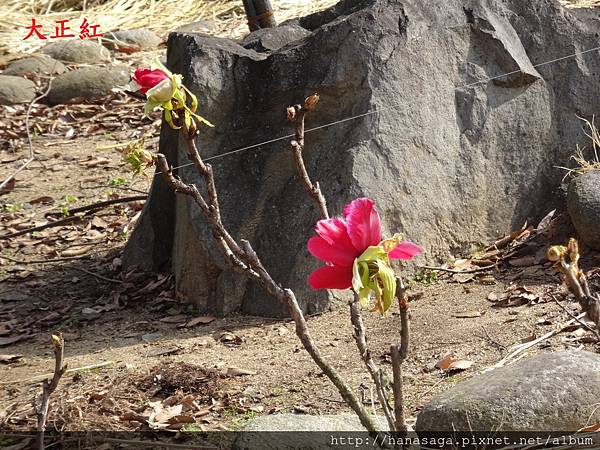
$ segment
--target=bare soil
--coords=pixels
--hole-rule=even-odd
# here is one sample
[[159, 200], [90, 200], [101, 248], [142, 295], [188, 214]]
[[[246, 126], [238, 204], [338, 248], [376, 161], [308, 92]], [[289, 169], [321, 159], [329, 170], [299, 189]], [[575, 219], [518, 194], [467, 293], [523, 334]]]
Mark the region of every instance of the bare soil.
[[[65, 358], [71, 370], [84, 367], [65, 376], [52, 400], [48, 430], [147, 430], [151, 412], [182, 404], [192, 423], [174, 423], [173, 430], [235, 430], [256, 415], [283, 412], [322, 414], [348, 411], [339, 394], [304, 351], [289, 321], [234, 315], [225, 318], [203, 317], [195, 326], [185, 326], [201, 314], [178, 297], [169, 274], [146, 274], [121, 271], [119, 255], [140, 206], [136, 201], [103, 208], [73, 223], [0, 241], [3, 247], [0, 270], [0, 338], [23, 338], [0, 348], [0, 354], [21, 356], [0, 366], [0, 424], [4, 430], [29, 431], [36, 425], [31, 401], [40, 391], [40, 380], [54, 368], [49, 334], [62, 331], [66, 344]], [[550, 293], [559, 291], [559, 279], [548, 264], [533, 271], [518, 267], [467, 276], [457, 276], [405, 273], [411, 281], [411, 354], [405, 365], [406, 403], [411, 416], [438, 393], [500, 361], [510, 347], [546, 333], [570, 318], [551, 299]], [[94, 144], [106, 146], [107, 142], [88, 138], [55, 144], [43, 138], [35, 139], [35, 149], [53, 157], [32, 165], [18, 176], [14, 190], [2, 197], [5, 211], [1, 218], [2, 235], [39, 223], [46, 213], [62, 210], [67, 195], [78, 196], [69, 208], [147, 190], [150, 182], [142, 176], [131, 180], [117, 150], [89, 151]], [[309, 326], [323, 353], [358, 392], [362, 390], [366, 405], [371, 406], [370, 381], [358, 357], [349, 320], [346, 294], [341, 292], [327, 313], [309, 318]], [[399, 316], [394, 312], [385, 317], [365, 312], [371, 350], [378, 364], [389, 366], [388, 346], [398, 339]], [[526, 354], [584, 346], [595, 350], [590, 335], [572, 328], [535, 346]], [[490, 293], [502, 294], [510, 283], [524, 286], [540, 296], [525, 306], [497, 308], [487, 299]], [[474, 363], [468, 370], [449, 372], [434, 368], [436, 363], [449, 352]], [[52, 198], [45, 204], [30, 202], [41, 195]], [[103, 162], [85, 166], [91, 156]], [[128, 180], [111, 187], [120, 177]], [[51, 261], [46, 263], [28, 263], [37, 260]]]

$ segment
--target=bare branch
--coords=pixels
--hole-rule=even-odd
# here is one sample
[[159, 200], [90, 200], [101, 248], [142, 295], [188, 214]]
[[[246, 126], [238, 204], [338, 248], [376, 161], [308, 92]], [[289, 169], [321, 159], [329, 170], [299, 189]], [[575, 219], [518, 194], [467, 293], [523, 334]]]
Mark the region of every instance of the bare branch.
[[[5, 179], [0, 185], [0, 193], [6, 185], [19, 173], [22, 171], [31, 163], [36, 159], [33, 149], [30, 127], [30, 117], [32, 108], [34, 104], [48, 95], [50, 91], [52, 84], [52, 77], [48, 83], [47, 90], [39, 96], [33, 99], [28, 106], [25, 119], [26, 133], [27, 133], [29, 152], [29, 158], [14, 172]], [[52, 74], [56, 65], [56, 61], [51, 71]]]
[[55, 359], [55, 366], [52, 381], [43, 380], [43, 388], [39, 405], [36, 409], [37, 421], [37, 429], [38, 433], [37, 438], [37, 446], [38, 450], [44, 450], [44, 435], [49, 405], [49, 400], [51, 395], [56, 389], [61, 378], [67, 369], [67, 365], [63, 364], [64, 356], [64, 340], [62, 334], [52, 335], [53, 348]]
[[[580, 305], [583, 311], [591, 321], [595, 323], [597, 330], [600, 331], [600, 300], [591, 294], [585, 275], [577, 268], [576, 263], [568, 264], [562, 257], [560, 260], [559, 269], [563, 275], [567, 286], [570, 292], [573, 294]], [[574, 273], [579, 272], [579, 277]]]
[[248, 274], [266, 290], [273, 297], [287, 306], [296, 326], [296, 333], [304, 347], [318, 366], [332, 382], [336, 387], [345, 401], [355, 412], [366, 429], [373, 434], [377, 434], [376, 427], [371, 417], [366, 411], [355, 395], [335, 370], [323, 357], [318, 350], [309, 332], [305, 318], [292, 291], [282, 287], [272, 279], [249, 242], [242, 240], [240, 244], [231, 236], [222, 223], [218, 207], [217, 191], [215, 187], [213, 174], [209, 166], [202, 161], [193, 140], [193, 133], [181, 132], [186, 141], [188, 152], [196, 167], [206, 182], [209, 199], [208, 203], [194, 185], [187, 185], [173, 175], [163, 154], [157, 154], [157, 166], [168, 184], [176, 192], [190, 196], [200, 208], [211, 226], [213, 236], [226, 256], [229, 264], [239, 271]]
[[304, 122], [306, 114], [313, 107], [316, 102], [310, 107], [306, 106], [311, 104], [310, 99], [315, 98], [316, 94], [306, 99], [303, 106], [299, 105], [288, 107], [288, 116], [290, 120], [295, 126], [295, 139], [291, 141], [291, 145], [295, 163], [303, 185], [309, 194], [318, 205], [322, 219], [329, 219], [329, 214], [327, 208], [326, 201], [322, 193], [318, 182], [314, 183], [311, 180], [306, 169], [303, 157], [305, 127]]
[[367, 344], [365, 328], [360, 311], [360, 305], [357, 294], [355, 292], [353, 300], [349, 301], [350, 309], [351, 322], [353, 326], [353, 335], [361, 357], [375, 385], [378, 398], [391, 431], [396, 430], [393, 414], [388, 404], [385, 386], [384, 373], [378, 368], [373, 359]]
[[402, 365], [408, 354], [410, 334], [409, 321], [407, 289], [403, 283], [401, 278], [397, 277], [397, 294], [401, 319], [401, 334], [400, 343], [395, 345], [391, 345], [390, 350], [392, 362], [393, 378], [394, 410], [395, 422], [396, 430], [404, 435], [407, 433], [407, 426], [405, 421], [404, 412]]
[[187, 185], [173, 175], [165, 157], [163, 154], [157, 154], [157, 166], [169, 186], [177, 193], [182, 193], [191, 197], [203, 212], [208, 220], [212, 230], [213, 236], [221, 248], [224, 254], [234, 269], [247, 274], [254, 278], [258, 277], [256, 272], [250, 268], [235, 254], [224, 239], [224, 235], [228, 234], [220, 221], [216, 220], [208, 204], [194, 185]]
[[586, 329], [594, 333], [599, 342], [600, 342], [600, 333], [596, 330], [592, 328], [582, 320], [580, 319], [576, 316], [570, 311], [561, 303], [560, 303], [556, 297], [552, 296], [552, 297], [556, 304], [568, 314], [571, 318], [575, 320], [582, 326]]

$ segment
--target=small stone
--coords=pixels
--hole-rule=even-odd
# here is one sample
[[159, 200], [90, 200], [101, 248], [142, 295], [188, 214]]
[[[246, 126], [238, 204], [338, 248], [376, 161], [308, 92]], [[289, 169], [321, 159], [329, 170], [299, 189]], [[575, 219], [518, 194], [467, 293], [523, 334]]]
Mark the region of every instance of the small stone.
[[489, 371], [460, 383], [444, 392], [425, 405], [418, 415], [415, 430], [419, 433], [454, 430], [461, 431], [528, 431], [551, 430], [575, 431], [591, 423], [600, 423], [600, 410], [596, 407], [600, 393], [600, 354], [583, 351], [541, 354], [510, 365]]
[[206, 20], [200, 19], [200, 20], [182, 25], [176, 28], [172, 31], [179, 32], [204, 32], [212, 30], [216, 28], [216, 22], [212, 20]]
[[31, 81], [23, 77], [6, 75], [0, 75], [0, 105], [11, 105], [31, 102], [35, 97], [35, 84]]
[[84, 64], [109, 62], [111, 58], [110, 52], [100, 44], [89, 40], [84, 40], [74, 39], [74, 40], [55, 42], [49, 44], [41, 49], [42, 52], [58, 60], [66, 62]]
[[[361, 424], [357, 416], [348, 414], [332, 415], [279, 414], [274, 414], [257, 417], [244, 427], [234, 442], [232, 448], [236, 450], [260, 448], [265, 450], [276, 449], [291, 449], [328, 448], [332, 447], [331, 435], [323, 432], [344, 433], [344, 437], [351, 437], [354, 433], [364, 438], [366, 430]], [[302, 433], [302, 440], [290, 439], [294, 432], [322, 432], [320, 433]]]
[[56, 104], [65, 103], [79, 98], [84, 99], [89, 99], [106, 95], [115, 87], [127, 84], [130, 78], [129, 71], [125, 66], [116, 66], [112, 67], [87, 67], [68, 72], [58, 76], [53, 82], [48, 97], [49, 104]]
[[596, 250], [600, 250], [600, 170], [592, 170], [576, 176], [569, 184], [568, 190], [567, 201], [568, 211], [574, 226], [583, 242]]
[[22, 59], [12, 62], [3, 72], [4, 75], [27, 75], [31, 74], [40, 75], [46, 75], [61, 74], [66, 71], [65, 65], [59, 61], [47, 55], [42, 55]]
[[152, 50], [157, 48], [162, 43], [162, 39], [157, 34], [152, 31], [144, 29], [133, 29], [131, 30], [123, 30], [106, 33], [102, 42], [104, 46], [112, 50], [116, 50], [119, 48], [132, 48], [136, 50]]

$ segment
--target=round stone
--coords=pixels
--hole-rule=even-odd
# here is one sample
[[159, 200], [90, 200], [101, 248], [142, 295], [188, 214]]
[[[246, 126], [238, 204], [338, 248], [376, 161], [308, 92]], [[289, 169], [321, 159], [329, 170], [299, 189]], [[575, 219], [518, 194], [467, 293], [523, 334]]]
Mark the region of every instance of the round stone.
[[77, 99], [89, 99], [106, 95], [115, 87], [126, 85], [129, 81], [130, 77], [128, 68], [124, 66], [116, 66], [112, 67], [87, 67], [71, 71], [58, 76], [53, 82], [48, 97], [49, 104], [55, 104], [71, 102]]
[[0, 105], [10, 105], [30, 102], [35, 98], [36, 88], [33, 82], [23, 77], [6, 75], [0, 75]]
[[103, 46], [93, 41], [75, 39], [73, 40], [54, 42], [47, 45], [41, 49], [42, 52], [58, 60], [71, 63], [85, 64], [89, 64], [107, 62], [111, 60], [110, 52]]
[[12, 75], [16, 76], [33, 74], [36, 75], [50, 75], [61, 74], [66, 71], [65, 65], [59, 61], [47, 55], [43, 55], [39, 56], [34, 56], [14, 61], [4, 70], [3, 75]]
[[568, 212], [581, 240], [589, 246], [600, 251], [600, 170], [592, 170], [576, 176], [569, 184], [567, 199]]

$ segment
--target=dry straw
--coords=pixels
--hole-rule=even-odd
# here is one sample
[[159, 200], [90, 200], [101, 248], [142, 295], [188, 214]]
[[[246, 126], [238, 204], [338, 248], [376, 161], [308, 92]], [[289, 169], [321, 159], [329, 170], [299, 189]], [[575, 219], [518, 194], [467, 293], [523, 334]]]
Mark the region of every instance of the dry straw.
[[575, 153], [571, 157], [577, 166], [574, 168], [570, 168], [559, 166], [556, 167], [566, 171], [563, 181], [570, 175], [575, 175], [584, 173], [590, 171], [600, 169], [600, 160], [599, 156], [600, 146], [600, 133], [595, 124], [595, 117], [590, 121], [582, 117], [577, 116], [584, 123], [588, 131], [584, 128], [584, 134], [591, 140], [594, 155], [592, 159], [587, 159], [584, 155], [585, 148], [581, 148], [578, 144]]
[[[90, 24], [99, 24], [99, 32], [141, 28], [150, 29], [163, 36], [181, 26], [200, 21], [210, 21], [210, 28], [201, 28], [204, 33], [225, 37], [237, 38], [248, 33], [242, 0], [2, 0], [3, 13], [0, 17], [0, 54], [9, 53], [30, 53], [36, 51], [51, 39], [44, 41], [33, 36], [25, 41], [23, 39], [27, 33], [26, 27], [30, 25], [33, 18], [43, 26], [42, 32], [53, 34], [56, 21], [68, 19], [73, 34], [78, 34], [80, 24], [85, 17]], [[274, 0], [272, 3], [275, 10], [276, 19], [280, 23], [288, 19], [321, 10], [334, 4], [339, 0]]]

